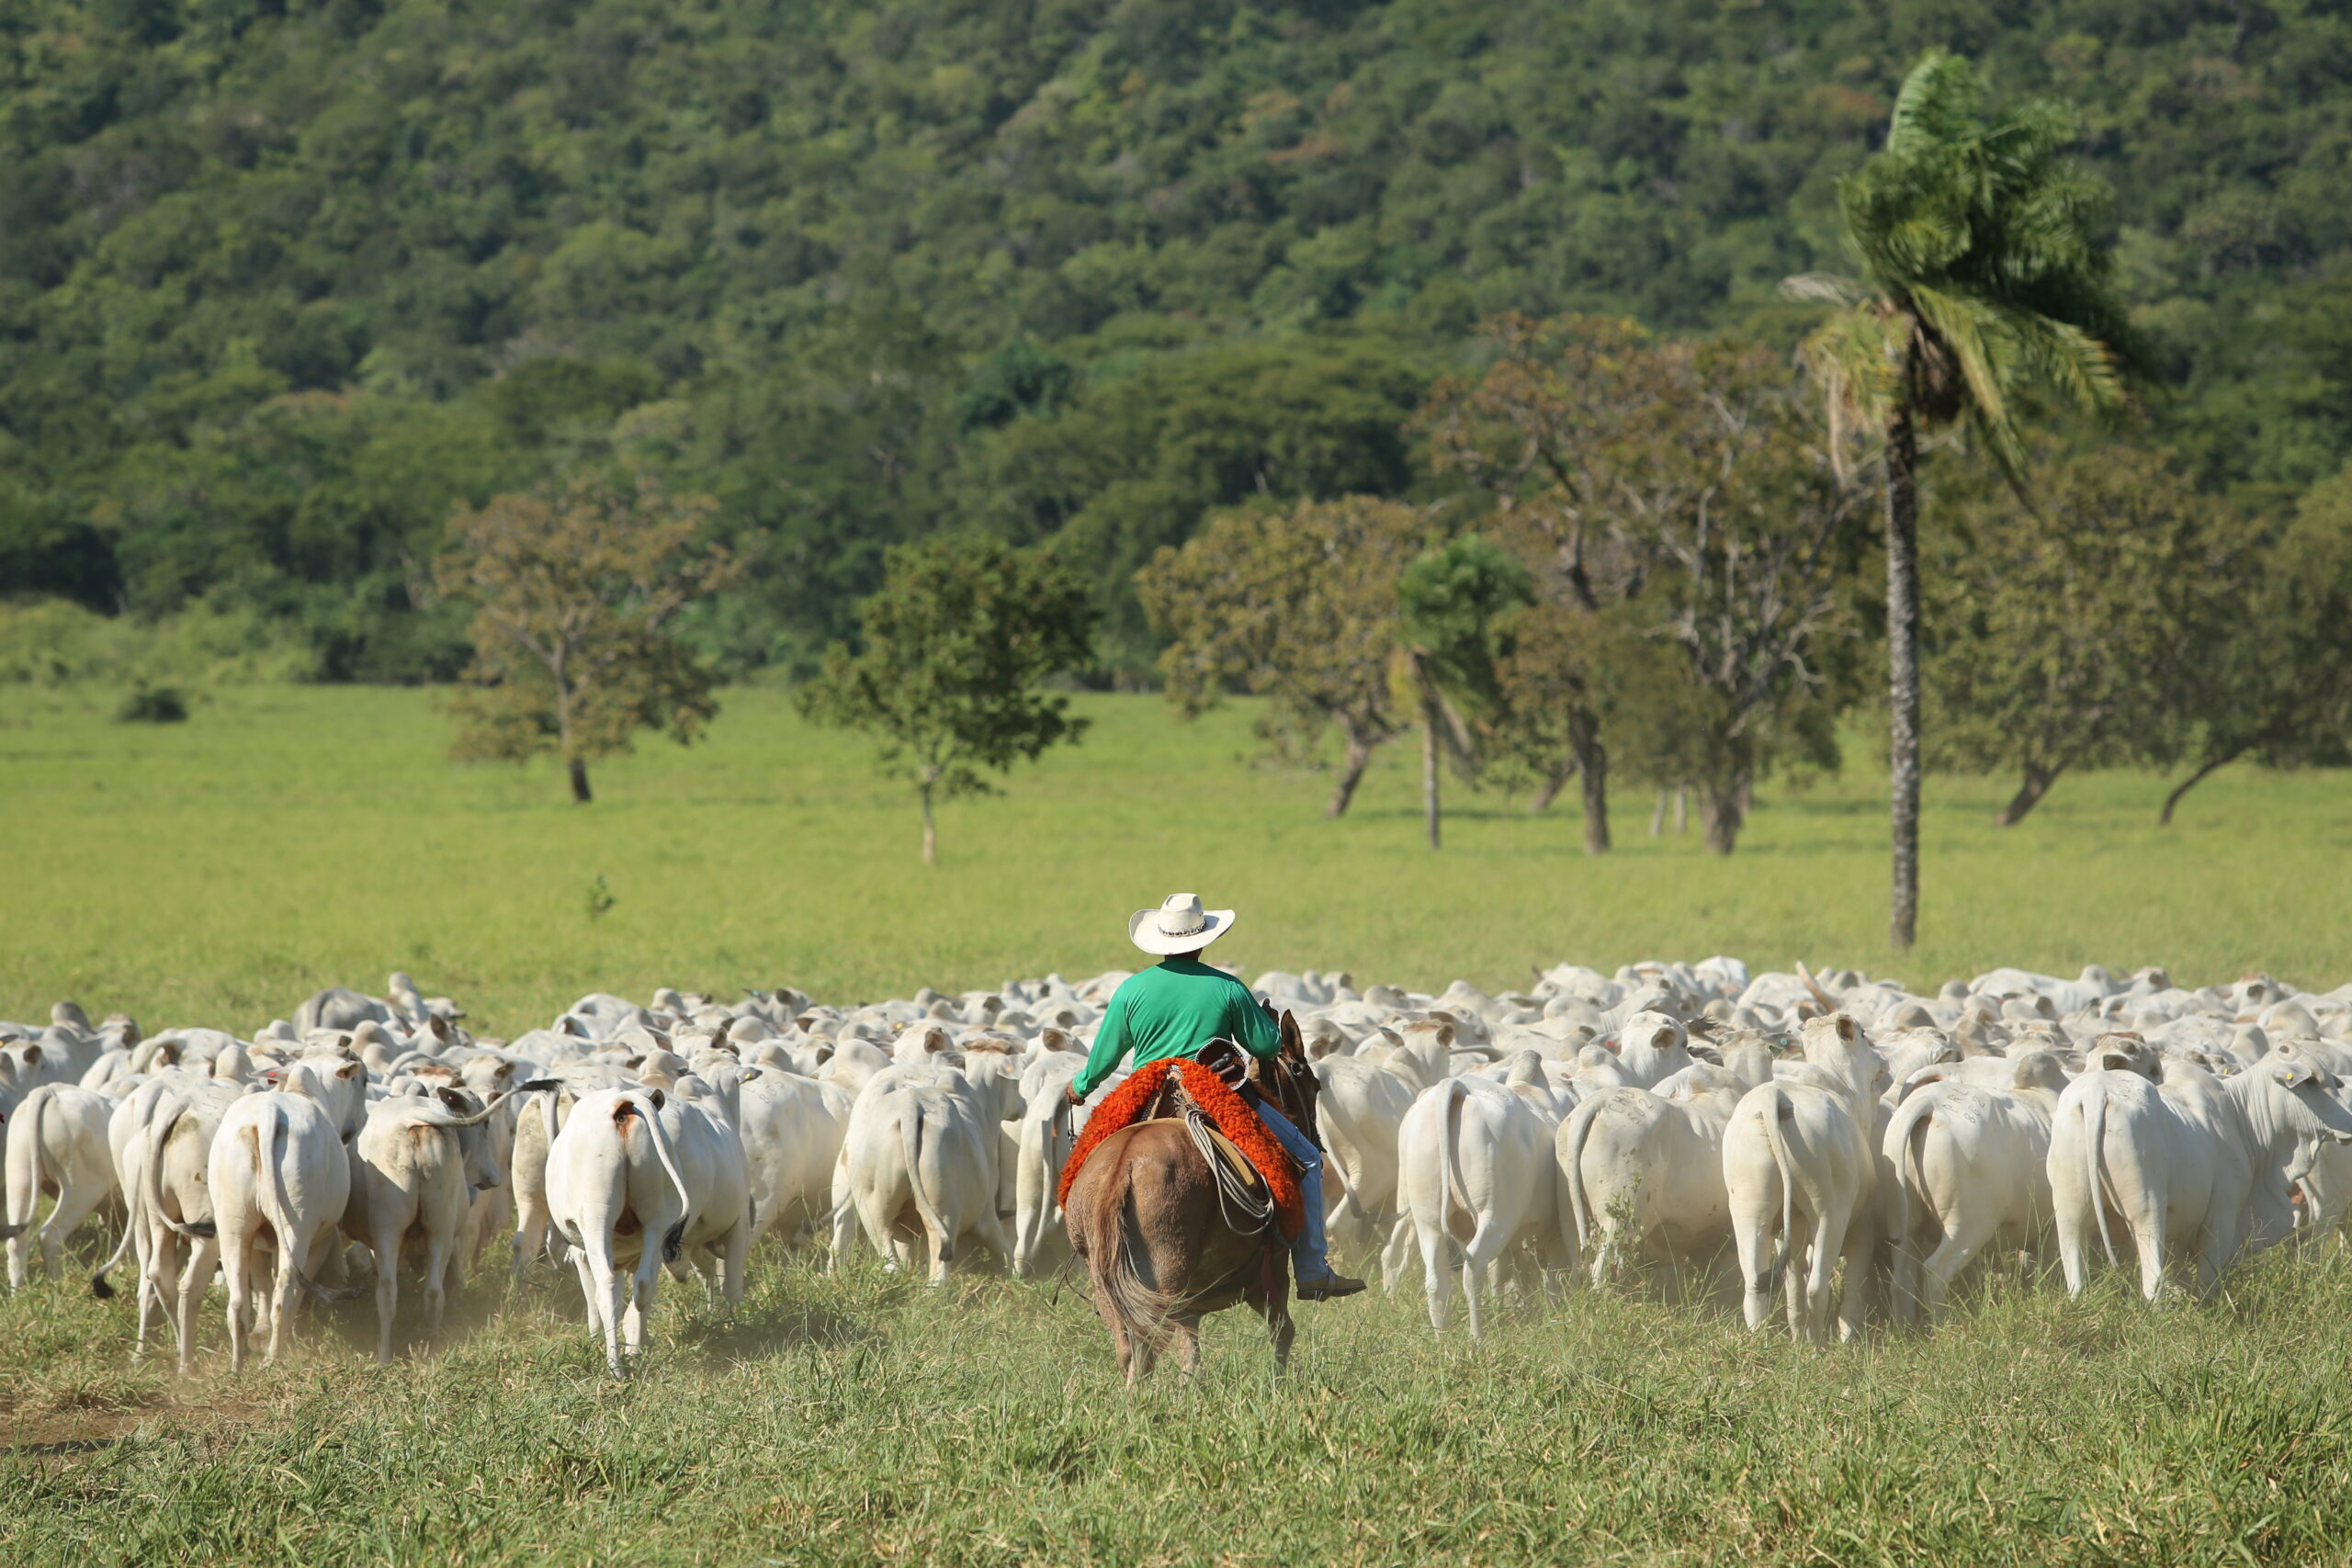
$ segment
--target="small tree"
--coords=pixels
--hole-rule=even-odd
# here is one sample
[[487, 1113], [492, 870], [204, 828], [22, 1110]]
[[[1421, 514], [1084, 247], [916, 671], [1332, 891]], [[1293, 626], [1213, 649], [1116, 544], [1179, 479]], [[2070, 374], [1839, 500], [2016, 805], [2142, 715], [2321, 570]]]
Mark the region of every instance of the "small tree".
[[716, 713], [715, 677], [669, 629], [683, 607], [733, 580], [736, 566], [723, 548], [694, 544], [717, 505], [707, 496], [668, 497], [648, 482], [627, 486], [594, 477], [496, 498], [479, 510], [461, 507], [450, 524], [448, 547], [435, 564], [440, 591], [476, 605], [469, 630], [476, 651], [452, 705], [462, 726], [452, 753], [461, 758], [521, 761], [550, 750], [563, 760], [575, 803], [590, 802], [589, 761], [627, 752], [639, 728], [662, 728], [683, 745]]
[[2152, 453], [2109, 446], [2037, 466], [2030, 479], [2043, 515], [2034, 517], [2004, 491], [1956, 510], [1952, 527], [1929, 534], [1923, 578], [1938, 637], [1928, 643], [1926, 687], [1937, 761], [1969, 772], [2015, 769], [2019, 787], [1996, 819], [2004, 828], [2022, 821], [2063, 774], [2076, 767], [2172, 763], [2188, 743], [2188, 714], [2183, 694], [2194, 669], [2213, 658], [2250, 560], [2250, 534]]
[[2181, 797], [2212, 773], [2245, 756], [2271, 768], [2352, 764], [2352, 468], [2307, 492], [2292, 518], [2261, 557], [2219, 637], [2187, 663], [2188, 707], [2199, 734], [2191, 773], [2167, 794], [2158, 824], [2169, 825]]
[[[1530, 566], [1544, 627], [1524, 647], [1509, 673], [1515, 685], [1568, 705], [1556, 711], [1521, 704], [1513, 706], [1513, 750], [1540, 778], [1539, 795], [1546, 802], [1572, 770], [1581, 781], [1587, 852], [1608, 852], [1607, 756], [1592, 671], [1577, 663], [1538, 666], [1538, 654], [1577, 659], [1589, 644], [1589, 637], [1547, 635], [1619, 602], [1640, 584], [1640, 566], [1620, 533], [1624, 522], [1654, 508], [1657, 476], [1618, 463], [1623, 431], [1655, 418], [1672, 392], [1639, 324], [1620, 319], [1570, 316], [1544, 321], [1510, 314], [1483, 329], [1493, 361], [1476, 379], [1447, 378], [1434, 386], [1419, 417], [1438, 471], [1457, 474], [1494, 506], [1483, 527]], [[1532, 751], [1549, 739], [1566, 747], [1565, 757], [1545, 766]]]
[[1395, 685], [1419, 719], [1422, 735], [1422, 784], [1427, 839], [1432, 851], [1441, 847], [1440, 753], [1450, 753], [1464, 773], [1474, 773], [1479, 759], [1479, 731], [1490, 728], [1502, 705], [1498, 658], [1509, 652], [1508, 637], [1499, 636], [1498, 618], [1532, 602], [1531, 574], [1511, 554], [1473, 534], [1414, 559], [1397, 583], [1398, 631]]
[[854, 656], [839, 645], [829, 651], [821, 674], [798, 691], [802, 713], [820, 723], [869, 730], [879, 736], [885, 773], [913, 781], [922, 809], [924, 863], [936, 863], [935, 797], [989, 792], [982, 769], [1008, 772], [1015, 761], [1035, 760], [1054, 743], [1078, 740], [1090, 721], [1067, 715], [1068, 698], [1039, 692], [1041, 681], [1083, 668], [1091, 660], [1094, 616], [1085, 582], [1049, 554], [984, 538], [942, 537], [894, 547], [888, 555], [883, 587], [858, 607], [865, 650]]
[[1328, 726], [1340, 732], [1344, 758], [1325, 815], [1336, 818], [1345, 812], [1376, 748], [1394, 737], [1406, 723], [1392, 696], [1388, 668], [1396, 645], [1396, 584], [1406, 566], [1427, 543], [1430, 528], [1423, 512], [1401, 502], [1352, 496], [1277, 511], [1221, 513], [1182, 548], [1164, 547], [1137, 576], [1138, 595], [1152, 621], [1170, 640], [1159, 660], [1171, 705], [1191, 719], [1236, 689], [1272, 699], [1259, 729], [1279, 755], [1306, 756]]

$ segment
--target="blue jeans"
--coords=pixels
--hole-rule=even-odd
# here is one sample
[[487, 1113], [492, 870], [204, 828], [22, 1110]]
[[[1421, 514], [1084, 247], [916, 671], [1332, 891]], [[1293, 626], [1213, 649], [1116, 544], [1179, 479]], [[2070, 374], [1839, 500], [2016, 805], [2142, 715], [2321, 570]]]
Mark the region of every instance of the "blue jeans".
[[1257, 1100], [1255, 1110], [1266, 1127], [1301, 1167], [1300, 1184], [1305, 1219], [1299, 1235], [1292, 1247], [1294, 1271], [1300, 1282], [1323, 1279], [1331, 1273], [1327, 1256], [1321, 1157], [1314, 1144], [1277, 1110], [1262, 1098]]

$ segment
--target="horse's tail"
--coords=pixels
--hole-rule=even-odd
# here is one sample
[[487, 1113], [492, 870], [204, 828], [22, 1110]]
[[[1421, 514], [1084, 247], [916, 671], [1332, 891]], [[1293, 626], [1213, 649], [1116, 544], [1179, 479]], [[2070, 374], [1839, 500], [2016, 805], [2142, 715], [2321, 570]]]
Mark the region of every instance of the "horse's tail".
[[1081, 1214], [1065, 1211], [1065, 1219], [1080, 1226], [1091, 1274], [1102, 1296], [1128, 1338], [1158, 1353], [1171, 1341], [1168, 1324], [1183, 1298], [1182, 1293], [1160, 1289], [1145, 1281], [1136, 1266], [1128, 1212], [1132, 1200], [1132, 1167], [1124, 1145], [1114, 1153], [1120, 1163], [1107, 1179], [1097, 1201]]

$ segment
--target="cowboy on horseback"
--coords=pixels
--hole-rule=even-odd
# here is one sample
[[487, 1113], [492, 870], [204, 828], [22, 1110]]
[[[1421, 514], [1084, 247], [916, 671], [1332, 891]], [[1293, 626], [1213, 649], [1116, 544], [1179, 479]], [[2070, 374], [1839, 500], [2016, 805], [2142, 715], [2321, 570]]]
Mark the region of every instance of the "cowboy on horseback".
[[[1129, 920], [1130, 941], [1161, 961], [1124, 981], [1109, 1003], [1086, 1063], [1066, 1090], [1072, 1105], [1082, 1105], [1126, 1057], [1137, 1067], [1168, 1058], [1198, 1058], [1214, 1041], [1233, 1041], [1260, 1059], [1275, 1057], [1282, 1044], [1275, 1021], [1245, 984], [1200, 960], [1204, 950], [1233, 927], [1234, 910], [1205, 910], [1196, 894], [1177, 894], [1157, 909], [1137, 910]], [[1304, 1224], [1291, 1251], [1297, 1295], [1303, 1300], [1325, 1302], [1363, 1291], [1363, 1281], [1332, 1272], [1327, 1257], [1320, 1151], [1289, 1119], [1251, 1089], [1243, 1093], [1265, 1126], [1299, 1166]]]

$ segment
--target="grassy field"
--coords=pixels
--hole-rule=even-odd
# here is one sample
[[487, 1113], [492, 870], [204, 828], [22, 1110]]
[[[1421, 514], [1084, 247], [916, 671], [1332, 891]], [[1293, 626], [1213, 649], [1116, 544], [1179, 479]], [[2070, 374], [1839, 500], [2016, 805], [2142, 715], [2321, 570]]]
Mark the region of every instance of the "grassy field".
[[[2274, 1255], [2237, 1273], [2214, 1304], [2146, 1310], [2109, 1281], [2079, 1304], [1997, 1282], [1937, 1336], [1824, 1351], [1746, 1336], [1722, 1307], [1577, 1297], [1509, 1312], [1485, 1345], [1430, 1341], [1417, 1292], [1305, 1310], [1293, 1376], [1278, 1382], [1250, 1320], [1216, 1319], [1203, 1379], [1125, 1396], [1092, 1315], [1071, 1289], [970, 1277], [935, 1293], [860, 1266], [836, 1280], [768, 1254], [731, 1325], [673, 1287], [636, 1382], [609, 1383], [566, 1288], [546, 1279], [501, 1319], [495, 1280], [469, 1287], [446, 1353], [374, 1369], [371, 1306], [311, 1314], [288, 1364], [229, 1380], [215, 1296], [199, 1379], [130, 1358], [131, 1305], [44, 1282], [0, 1303], [0, 1562], [2321, 1562], [2352, 1557], [2352, 1263]], [[601, 770], [594, 807], [570, 808], [551, 772], [452, 768], [428, 694], [258, 688], [227, 691], [178, 728], [115, 726], [105, 697], [0, 693], [0, 1016], [39, 1017], [59, 994], [161, 1023], [257, 1024], [334, 981], [374, 988], [397, 965], [504, 1030], [535, 1023], [583, 990], [792, 984], [836, 998], [1125, 964], [1124, 913], [1181, 886], [1246, 909], [1230, 956], [1249, 966], [1349, 966], [1363, 980], [1518, 982], [1532, 964], [1727, 952], [1775, 965], [1800, 955], [1931, 981], [1997, 964], [2167, 963], [2194, 981], [2260, 968], [2329, 986], [2350, 973], [2352, 805], [2339, 777], [2221, 776], [2158, 832], [2156, 781], [2129, 774], [2073, 779], [2021, 829], [1992, 829], [2001, 781], [1939, 781], [1930, 789], [1923, 947], [1899, 964], [1883, 947], [1883, 813], [1867, 769], [1796, 795], [1771, 789], [1736, 857], [1645, 834], [1646, 802], [1628, 801], [1616, 857], [1587, 861], [1573, 812], [1534, 820], [1468, 796], [1439, 856], [1420, 848], [1404, 750], [1385, 759], [1350, 820], [1322, 822], [1323, 776], [1253, 768], [1246, 710], [1181, 728], [1152, 699], [1092, 697], [1087, 745], [1016, 777], [1010, 796], [949, 807], [939, 868], [920, 865], [912, 802], [872, 774], [860, 745], [801, 727], [774, 693], [737, 693], [706, 747], [656, 747]], [[616, 903], [592, 921], [587, 890], [601, 876]]]
[[[803, 726], [776, 692], [736, 692], [707, 742], [685, 751], [659, 741], [598, 770], [596, 804], [572, 808], [550, 768], [458, 767], [444, 760], [448, 724], [423, 691], [230, 687], [176, 728], [113, 724], [111, 696], [0, 688], [0, 857], [9, 895], [0, 946], [0, 1017], [39, 1016], [61, 994], [159, 1024], [258, 1025], [327, 983], [377, 989], [396, 966], [503, 1032], [541, 1021], [585, 990], [796, 985], [825, 999], [865, 999], [1127, 964], [1123, 916], [1180, 887], [1247, 911], [1223, 953], [1247, 967], [1348, 968], [1363, 982], [1524, 984], [1533, 964], [1734, 953], [1759, 965], [1837, 962], [1928, 984], [2007, 962], [2052, 968], [2164, 962], [2195, 984], [2257, 967], [2326, 987], [2352, 977], [2352, 794], [2340, 774], [2223, 773], [2199, 789], [2168, 831], [2153, 826], [2161, 784], [2140, 773], [2071, 778], [2018, 829], [1990, 825], [2007, 780], [1936, 780], [1928, 790], [1921, 946], [1900, 962], [1886, 948], [1883, 784], [1866, 763], [1800, 794], [1770, 786], [1736, 855], [1719, 860], [1690, 834], [1646, 837], [1647, 800], [1621, 796], [1616, 855], [1588, 860], [1572, 806], [1532, 819], [1498, 795], [1461, 793], [1440, 854], [1420, 844], [1410, 748], [1385, 753], [1348, 819], [1322, 819], [1328, 776], [1258, 766], [1246, 707], [1186, 727], [1148, 696], [1081, 698], [1095, 725], [1085, 743], [1014, 775], [1009, 795], [945, 807], [941, 865], [922, 867], [911, 795], [875, 773], [864, 741]], [[615, 903], [592, 921], [588, 892], [600, 877]]]

